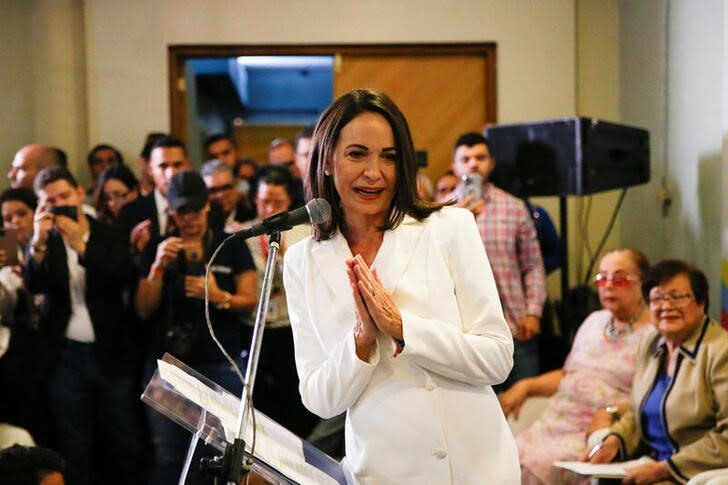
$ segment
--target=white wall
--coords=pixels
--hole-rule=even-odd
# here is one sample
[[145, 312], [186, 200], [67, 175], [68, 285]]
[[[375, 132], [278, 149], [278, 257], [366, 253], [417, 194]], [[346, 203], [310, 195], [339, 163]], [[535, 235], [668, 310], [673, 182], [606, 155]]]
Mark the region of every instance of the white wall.
[[[70, 166], [84, 179], [87, 175], [85, 156], [88, 149], [86, 127], [86, 66], [82, 0], [5, 0], [0, 3], [0, 44], [2, 48], [3, 64], [0, 70], [0, 104], [3, 110], [3, 136], [0, 140], [0, 153], [9, 168], [14, 153], [22, 145], [33, 142], [59, 146], [68, 152]], [[7, 184], [4, 174], [0, 174], [0, 187]]]
[[[724, 61], [723, 42], [725, 26], [723, 0], [675, 0], [649, 2], [621, 1], [621, 69], [622, 111], [624, 121], [645, 125], [651, 130], [653, 154], [652, 181], [649, 186], [635, 191], [625, 205], [621, 238], [626, 244], [644, 248], [652, 260], [669, 257], [685, 259], [694, 263], [706, 272], [711, 288], [711, 316], [719, 315], [721, 251], [722, 229], [721, 225], [723, 164], [722, 149], [723, 128], [726, 123], [722, 116], [724, 76], [723, 67]], [[665, 215], [656, 195], [663, 180], [673, 197], [673, 204]]]
[[0, 120], [3, 136], [0, 137], [0, 166], [6, 170], [0, 170], [0, 187], [5, 185], [5, 171], [9, 168], [13, 156], [19, 145], [30, 143], [33, 139], [33, 116], [28, 115], [33, 112], [33, 90], [30, 82], [32, 70], [31, 61], [31, 51], [29, 42], [30, 22], [30, 12], [20, 0], [13, 2], [0, 2], [0, 57], [2, 65], [0, 69], [0, 105], [2, 109]]

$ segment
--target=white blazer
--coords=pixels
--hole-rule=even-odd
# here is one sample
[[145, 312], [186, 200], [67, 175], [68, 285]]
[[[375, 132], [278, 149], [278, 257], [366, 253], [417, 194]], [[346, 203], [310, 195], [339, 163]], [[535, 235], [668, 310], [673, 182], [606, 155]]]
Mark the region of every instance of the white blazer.
[[513, 365], [513, 340], [501, 308], [493, 276], [471, 212], [447, 206], [421, 222], [407, 216], [398, 228], [386, 232], [373, 266], [402, 314], [405, 348], [395, 359], [393, 340], [381, 335], [369, 363], [357, 359], [353, 331], [355, 320], [354, 302], [346, 272], [345, 260], [353, 256], [340, 231], [329, 240], [315, 242], [309, 237], [289, 248], [285, 255], [284, 273], [302, 400], [307, 408], [325, 419], [347, 411], [345, 472], [351, 483], [518, 484], [520, 480], [517, 447], [491, 386], [504, 381]]

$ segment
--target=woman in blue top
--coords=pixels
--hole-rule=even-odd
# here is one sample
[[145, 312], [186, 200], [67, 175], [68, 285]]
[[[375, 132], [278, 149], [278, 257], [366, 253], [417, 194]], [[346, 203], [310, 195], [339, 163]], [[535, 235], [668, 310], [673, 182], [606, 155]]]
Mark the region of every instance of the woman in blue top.
[[705, 314], [708, 307], [708, 282], [702, 271], [682, 261], [667, 259], [654, 266], [643, 281], [643, 292], [649, 303], [652, 322], [658, 331], [646, 336], [640, 347], [631, 396], [631, 408], [611, 429], [611, 434], [591, 452], [591, 462], [600, 463], [611, 461], [619, 453], [623, 459], [648, 454], [657, 461], [629, 469], [625, 483], [643, 484], [670, 481], [684, 483], [702, 471], [728, 466], [728, 333]]

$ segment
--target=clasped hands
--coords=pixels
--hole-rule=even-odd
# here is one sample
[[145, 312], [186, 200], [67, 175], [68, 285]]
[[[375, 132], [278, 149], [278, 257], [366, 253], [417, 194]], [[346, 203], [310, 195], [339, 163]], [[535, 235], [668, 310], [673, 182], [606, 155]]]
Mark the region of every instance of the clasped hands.
[[375, 268], [371, 270], [360, 254], [346, 261], [348, 278], [354, 299], [357, 320], [355, 326], [356, 351], [361, 360], [367, 361], [371, 355], [377, 336], [380, 332], [396, 340], [403, 340], [402, 317], [391, 297], [380, 281]]

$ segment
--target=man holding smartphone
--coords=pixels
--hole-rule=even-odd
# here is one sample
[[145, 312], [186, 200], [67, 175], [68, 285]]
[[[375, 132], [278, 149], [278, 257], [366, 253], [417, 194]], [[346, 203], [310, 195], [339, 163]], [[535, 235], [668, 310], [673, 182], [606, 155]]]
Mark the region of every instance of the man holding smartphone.
[[123, 296], [128, 295], [127, 276], [132, 270], [126, 237], [118, 230], [88, 217], [81, 209], [85, 193], [68, 169], [50, 166], [36, 176], [35, 187], [39, 200], [34, 220], [34, 230], [24, 275], [30, 292], [45, 296], [41, 316], [41, 328], [50, 348], [47, 357], [50, 371], [48, 386], [52, 419], [59, 447], [68, 464], [67, 477], [69, 483], [82, 484], [97, 483], [103, 475], [105, 483], [140, 483], [143, 479], [139, 464], [142, 460], [142, 435], [138, 414], [134, 373], [139, 363], [132, 342], [132, 329]]
[[466, 207], [474, 214], [494, 276], [506, 319], [514, 335], [514, 367], [503, 387], [507, 386], [519, 379], [539, 374], [537, 336], [540, 332], [540, 317], [546, 296], [543, 262], [535, 229], [529, 212], [521, 200], [494, 186], [488, 179], [495, 165], [495, 161], [491, 155], [487, 139], [478, 133], [471, 132], [461, 135], [455, 143], [452, 169], [455, 175], [463, 181], [454, 192], [459, 207]]

